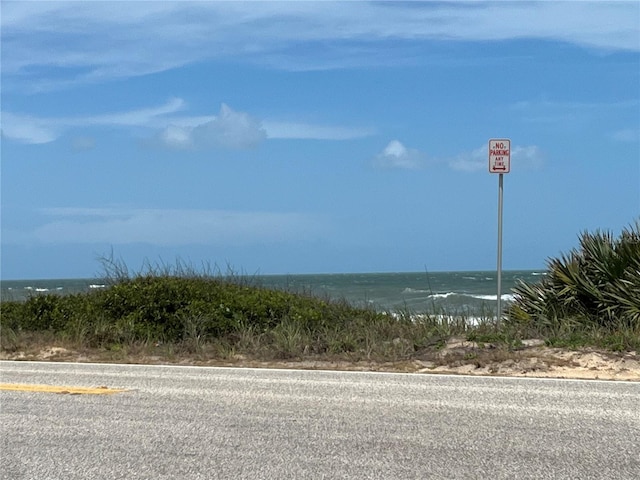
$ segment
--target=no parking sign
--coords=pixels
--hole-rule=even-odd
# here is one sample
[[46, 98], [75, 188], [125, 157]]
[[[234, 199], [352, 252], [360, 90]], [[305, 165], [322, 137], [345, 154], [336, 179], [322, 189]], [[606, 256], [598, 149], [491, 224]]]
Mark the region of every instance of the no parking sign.
[[509, 173], [510, 169], [510, 139], [491, 139], [489, 142], [489, 173]]

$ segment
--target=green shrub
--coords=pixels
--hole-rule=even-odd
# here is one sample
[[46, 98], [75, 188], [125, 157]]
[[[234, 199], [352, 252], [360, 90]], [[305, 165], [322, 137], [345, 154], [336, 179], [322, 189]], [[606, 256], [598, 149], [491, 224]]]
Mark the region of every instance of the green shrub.
[[8, 328], [13, 330], [17, 330], [21, 329], [22, 325], [21, 319], [25, 317], [25, 303], [14, 301], [2, 301], [0, 304], [0, 319], [3, 328]]
[[[121, 273], [106, 289], [68, 296], [50, 295], [35, 295], [24, 302], [2, 302], [2, 326], [29, 331], [43, 331], [62, 332], [69, 339], [95, 346], [122, 343], [161, 341], [178, 343], [185, 340], [200, 345], [204, 339], [215, 339], [248, 329], [257, 337], [266, 332], [278, 333], [292, 331], [317, 332], [330, 323], [339, 327], [361, 313], [345, 303], [334, 303], [310, 296], [252, 286], [235, 278], [231, 280], [203, 275], [175, 276], [165, 270], [160, 273], [152, 272], [130, 278]], [[296, 349], [285, 347], [283, 355], [293, 354]]]

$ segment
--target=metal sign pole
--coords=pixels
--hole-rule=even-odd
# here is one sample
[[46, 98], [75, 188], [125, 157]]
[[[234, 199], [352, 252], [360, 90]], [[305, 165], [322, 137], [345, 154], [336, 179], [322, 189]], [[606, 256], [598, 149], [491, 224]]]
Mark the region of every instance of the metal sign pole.
[[510, 172], [511, 149], [511, 143], [510, 139], [491, 139], [489, 142], [489, 173], [499, 173], [498, 217], [498, 237], [497, 260], [497, 304], [496, 321], [500, 324], [502, 313], [502, 231], [503, 209], [503, 174]]
[[498, 236], [497, 259], [497, 313], [496, 317], [498, 324], [501, 320], [501, 306], [502, 284], [502, 228], [503, 206], [503, 175], [501, 172], [499, 176], [498, 211]]

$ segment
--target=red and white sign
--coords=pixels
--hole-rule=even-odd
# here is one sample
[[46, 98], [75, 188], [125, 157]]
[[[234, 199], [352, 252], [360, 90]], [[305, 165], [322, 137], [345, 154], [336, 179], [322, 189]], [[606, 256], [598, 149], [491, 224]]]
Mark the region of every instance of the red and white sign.
[[489, 173], [499, 173], [501, 174], [510, 172], [510, 156], [511, 152], [509, 139], [491, 139], [489, 142]]

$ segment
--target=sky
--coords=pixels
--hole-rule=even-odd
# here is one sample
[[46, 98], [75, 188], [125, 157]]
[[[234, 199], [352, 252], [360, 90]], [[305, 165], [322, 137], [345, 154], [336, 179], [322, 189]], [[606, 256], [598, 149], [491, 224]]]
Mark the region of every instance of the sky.
[[576, 248], [581, 231], [607, 230], [617, 234], [640, 218], [640, 3], [636, 1], [446, 2], [317, 2], [111, 1], [41, 2], [1, 1], [1, 275], [2, 279], [87, 278], [101, 274], [101, 259], [112, 257], [136, 270], [145, 264], [186, 264], [250, 274], [275, 274], [493, 270], [497, 264], [499, 175], [488, 172], [488, 140], [511, 139], [511, 169], [504, 177], [502, 269], [542, 269], [548, 260]]

